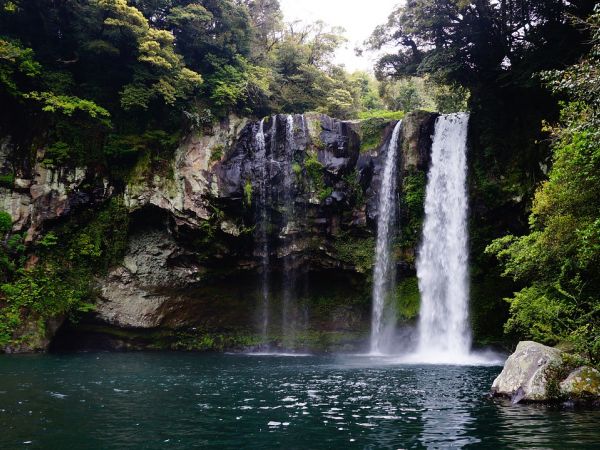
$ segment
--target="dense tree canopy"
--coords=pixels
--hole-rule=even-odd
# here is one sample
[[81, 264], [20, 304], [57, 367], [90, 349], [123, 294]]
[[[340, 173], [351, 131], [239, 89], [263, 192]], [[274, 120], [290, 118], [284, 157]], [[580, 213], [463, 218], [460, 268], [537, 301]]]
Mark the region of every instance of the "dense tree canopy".
[[284, 23], [277, 0], [68, 0], [57, 2], [46, 0], [1, 0], [0, 5], [0, 99], [5, 106], [0, 114], [0, 126], [23, 150], [20, 154], [26, 159], [31, 153], [34, 139], [41, 138], [49, 149], [46, 160], [54, 164], [101, 162], [109, 167], [115, 159], [135, 161], [140, 151], [165, 152], [177, 142], [177, 133], [187, 125], [201, 127], [230, 112], [264, 115], [274, 112], [300, 112], [316, 110], [344, 117], [355, 117], [362, 109], [382, 106], [373, 99], [374, 88], [366, 75], [351, 76], [331, 62], [333, 54], [343, 41], [342, 30], [319, 23]]
[[594, 1], [536, 0], [408, 0], [405, 5], [401, 5], [392, 13], [387, 24], [377, 28], [369, 42], [372, 48], [380, 48], [391, 44], [397, 51], [384, 56], [378, 61], [377, 70], [380, 76], [397, 76], [429, 73], [442, 77], [447, 81], [457, 83], [463, 86], [472, 86], [484, 81], [499, 80], [500, 76], [506, 79], [507, 73], [518, 72], [523, 82], [529, 81], [527, 76], [566, 60], [570, 56], [577, 56], [581, 50], [574, 43], [579, 43], [582, 37], [568, 17], [587, 17], [593, 9]]

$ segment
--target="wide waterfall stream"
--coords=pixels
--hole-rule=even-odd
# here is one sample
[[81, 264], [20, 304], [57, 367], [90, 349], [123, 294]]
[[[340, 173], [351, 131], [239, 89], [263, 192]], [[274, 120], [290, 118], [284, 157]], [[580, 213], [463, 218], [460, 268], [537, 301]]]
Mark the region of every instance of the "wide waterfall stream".
[[416, 265], [421, 295], [417, 353], [423, 360], [433, 362], [459, 362], [468, 357], [471, 343], [468, 316], [469, 287], [468, 282], [468, 242], [467, 215], [468, 205], [466, 183], [467, 166], [466, 149], [469, 114], [461, 113], [441, 116], [436, 121], [431, 154], [431, 166], [429, 172], [425, 203], [425, 216], [422, 241]]

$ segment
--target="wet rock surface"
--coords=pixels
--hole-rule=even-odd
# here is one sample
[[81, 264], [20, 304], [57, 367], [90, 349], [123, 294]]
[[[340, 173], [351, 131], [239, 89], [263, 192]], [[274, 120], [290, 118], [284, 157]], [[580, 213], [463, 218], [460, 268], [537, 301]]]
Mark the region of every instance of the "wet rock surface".
[[562, 362], [561, 351], [532, 341], [524, 341], [519, 343], [515, 351], [508, 359], [501, 374], [493, 381], [492, 390], [496, 395], [511, 397], [515, 403], [521, 401], [542, 401], [547, 400], [547, 370], [553, 366], [560, 366]]
[[568, 376], [563, 374], [565, 365], [565, 356], [561, 350], [530, 341], [525, 341], [519, 343], [514, 353], [508, 358], [501, 373], [494, 381], [492, 387], [492, 393], [497, 396], [510, 398], [513, 404], [521, 402], [551, 402], [568, 400], [575, 401], [600, 401], [600, 372], [593, 368], [584, 366], [568, 372]]
[[[262, 257], [256, 246], [257, 213], [262, 201], [267, 210], [269, 254], [275, 293], [290, 267], [300, 276], [294, 295], [309, 306], [297, 309], [297, 323], [318, 322], [319, 329], [328, 331], [358, 329], [368, 324], [369, 293], [353, 286], [368, 286], [367, 273], [373, 250], [379, 188], [387, 147], [395, 122], [380, 123], [374, 145], [365, 150], [363, 143], [365, 123], [339, 120], [313, 113], [293, 116], [279, 115], [264, 119], [266, 158], [258, 160], [256, 137], [260, 122], [232, 116], [202, 133], [192, 133], [181, 143], [165, 171], [157, 173], [141, 163], [133, 169], [124, 188], [118, 188], [91, 169], [48, 170], [40, 163], [33, 169], [34, 176], [16, 179], [13, 188], [0, 188], [0, 207], [12, 214], [14, 231], [26, 231], [31, 242], [56, 219], [76, 215], [79, 209], [93, 208], [118, 195], [136, 220], [132, 227], [127, 254], [122, 262], [99, 281], [96, 311], [83, 321], [119, 329], [151, 330], [201, 326], [213, 330], [256, 330], [257, 285]], [[405, 135], [397, 162], [402, 172], [427, 171], [435, 113], [416, 112], [404, 118]], [[319, 289], [304, 280], [313, 277], [330, 292], [316, 293]], [[139, 225], [158, 213], [162, 220], [147, 227]], [[413, 261], [399, 263], [399, 270], [414, 272]], [[340, 295], [330, 304], [319, 303], [339, 289]], [[267, 183], [267, 197], [260, 198], [261, 183]], [[1, 152], [8, 154], [6, 142]], [[281, 294], [273, 293], [275, 303]]]
[[584, 399], [600, 400], [600, 371], [590, 367], [584, 366], [572, 371], [564, 381], [560, 383], [560, 389], [562, 394], [571, 398]]

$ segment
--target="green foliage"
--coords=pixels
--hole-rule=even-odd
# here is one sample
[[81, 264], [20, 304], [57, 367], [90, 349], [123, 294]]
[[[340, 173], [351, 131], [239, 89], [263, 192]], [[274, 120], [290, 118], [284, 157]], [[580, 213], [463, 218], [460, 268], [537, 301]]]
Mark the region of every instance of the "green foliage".
[[64, 272], [58, 267], [51, 264], [46, 266], [28, 270], [20, 269], [18, 278], [13, 283], [6, 283], [0, 286], [0, 291], [6, 305], [0, 309], [0, 347], [13, 343], [14, 334], [23, 323], [24, 318], [22, 311], [27, 311], [28, 315], [44, 320], [58, 316], [79, 312], [89, 311], [93, 306], [83, 301], [88, 289], [87, 284], [71, 278], [67, 280], [63, 279]]
[[0, 187], [3, 187], [11, 189], [14, 187], [14, 183], [15, 179], [14, 173], [7, 173], [9, 174], [0, 175]]
[[210, 162], [213, 163], [219, 161], [223, 158], [225, 149], [223, 145], [217, 145], [211, 149]]
[[565, 340], [573, 342], [580, 351], [586, 352], [591, 359], [597, 360], [600, 337], [600, 303], [597, 296], [597, 290], [600, 285], [600, 274], [597, 269], [600, 258], [598, 223], [600, 184], [596, 174], [599, 169], [600, 151], [596, 132], [586, 131], [570, 131], [566, 129], [555, 147], [554, 164], [549, 180], [537, 191], [530, 220], [531, 233], [522, 237], [507, 236], [497, 240], [488, 247], [487, 252], [497, 255], [503, 263], [505, 275], [529, 285], [509, 299], [511, 316], [505, 327], [507, 332], [552, 344]]
[[58, 243], [58, 238], [57, 236], [54, 232], [50, 231], [41, 238], [38, 243], [40, 246], [47, 249], [56, 246]]
[[75, 112], [81, 112], [86, 114], [91, 118], [99, 120], [104, 126], [110, 126], [109, 118], [110, 114], [106, 109], [99, 106], [92, 101], [78, 98], [73, 96], [59, 95], [49, 92], [34, 92], [27, 93], [24, 97], [36, 101], [42, 104], [42, 111], [53, 113], [60, 113], [69, 117], [73, 116]]
[[351, 93], [347, 90], [343, 88], [337, 88], [329, 93], [325, 101], [326, 105], [322, 110], [330, 115], [334, 117], [347, 118], [354, 115], [354, 99]]
[[[563, 126], [553, 130], [555, 136], [553, 164], [548, 180], [540, 186], [536, 193], [529, 221], [530, 233], [522, 237], [506, 236], [493, 242], [486, 251], [502, 260], [505, 275], [523, 283], [526, 287], [509, 299], [511, 316], [505, 327], [507, 332], [553, 344], [563, 341], [569, 341], [592, 361], [600, 360], [600, 301], [598, 294], [600, 287], [600, 219], [600, 135], [596, 123], [599, 103], [582, 92], [577, 98], [577, 103], [565, 106], [563, 113]], [[600, 59], [594, 57], [600, 47], [600, 34], [596, 34], [591, 56], [586, 62], [594, 69], [591, 76], [599, 76]], [[567, 79], [580, 69], [578, 65], [554, 76]], [[584, 83], [571, 86], [574, 92], [587, 89], [588, 85]], [[590, 24], [596, 32], [600, 27], [595, 18]], [[560, 90], [564, 88], [563, 81], [559, 81]]]
[[4, 211], [0, 211], [0, 235], [6, 235], [12, 228], [12, 218], [10, 214]]
[[397, 286], [396, 291], [396, 308], [402, 320], [414, 320], [418, 315], [420, 307], [420, 294], [418, 284], [418, 280], [415, 276], [408, 278], [403, 278]]
[[[23, 327], [32, 320], [42, 324], [37, 328], [42, 332], [44, 323], [53, 318], [68, 315], [74, 317], [80, 313], [90, 311], [92, 307], [90, 302], [93, 278], [96, 274], [104, 273], [112, 266], [121, 260], [126, 250], [129, 218], [128, 213], [120, 200], [113, 199], [101, 210], [96, 212], [89, 210], [79, 217], [73, 217], [65, 224], [45, 234], [37, 243], [36, 247], [39, 261], [27, 269], [23, 268], [25, 251], [24, 235], [14, 234], [8, 239], [5, 249], [11, 256], [8, 277], [3, 277], [0, 289], [0, 347], [17, 343], [21, 340], [34, 339], [34, 336], [21, 336]], [[0, 251], [0, 265], [7, 266], [6, 254]]]
[[339, 259], [355, 267], [359, 273], [368, 273], [371, 269], [374, 262], [375, 241], [373, 237], [362, 237], [352, 236], [345, 233], [336, 237], [334, 244], [334, 248]]
[[382, 119], [387, 121], [394, 120], [399, 120], [403, 119], [405, 115], [405, 111], [398, 111], [378, 109], [370, 110], [363, 111], [358, 114], [358, 119], [362, 120], [367, 121], [371, 119]]
[[422, 225], [424, 216], [424, 207], [426, 184], [426, 174], [420, 171], [405, 174], [403, 178], [402, 185], [403, 194], [401, 211], [402, 217], [402, 245], [406, 247], [413, 248], [416, 246], [421, 236]]
[[323, 164], [318, 160], [317, 155], [313, 153], [309, 153], [304, 162], [305, 169], [310, 183], [311, 191], [316, 194], [321, 202], [331, 195], [332, 191], [331, 187], [326, 186], [325, 179], [325, 170]]
[[271, 74], [267, 69], [249, 64], [245, 59], [240, 57], [237, 61], [237, 65], [226, 65], [218, 67], [215, 73], [208, 81], [211, 91], [211, 98], [217, 108], [223, 108], [226, 110], [238, 107], [243, 108], [256, 98], [266, 97], [269, 92], [269, 81]]
[[247, 180], [244, 185], [244, 200], [246, 205], [249, 206], [253, 203], [252, 202], [253, 189], [251, 180]]
[[19, 76], [23, 76], [27, 78], [33, 78], [40, 75], [42, 67], [34, 58], [34, 53], [32, 49], [23, 47], [18, 41], [4, 38], [0, 35], [0, 86], [3, 86], [12, 96], [18, 96], [23, 94], [20, 89], [18, 81]]
[[292, 164], [292, 170], [294, 174], [298, 177], [301, 175], [302, 171], [302, 167], [299, 163], [295, 162], [293, 163]]
[[101, 211], [88, 223], [73, 234], [69, 233], [69, 240], [66, 244], [66, 255], [69, 261], [79, 267], [88, 267], [96, 273], [101, 273], [106, 271], [121, 260], [126, 251], [128, 243], [129, 216], [126, 208], [119, 199], [112, 199], [107, 206]]
[[343, 180], [347, 185], [350, 196], [354, 206], [361, 206], [364, 204], [365, 198], [364, 192], [359, 180], [360, 177], [358, 171], [354, 171], [344, 176], [343, 175]]
[[[526, 73], [548, 64], [560, 64], [560, 56], [567, 55], [572, 46], [562, 46], [558, 36], [571, 42], [580, 42], [574, 26], [566, 19], [568, 14], [579, 16], [591, 12], [591, 1], [566, 5], [562, 0], [550, 0], [543, 2], [534, 2], [527, 0], [485, 1], [475, 4], [469, 1], [441, 0], [416, 0], [398, 6], [389, 17], [387, 24], [378, 27], [372, 35], [368, 43], [372, 49], [381, 49], [391, 46], [395, 50], [382, 56], [376, 66], [376, 72], [381, 78], [429, 74], [451, 83], [468, 84], [472, 86], [486, 80], [496, 83], [522, 71]], [[523, 32], [519, 39], [515, 39], [515, 33]], [[529, 82], [525, 77], [520, 82]], [[554, 48], [554, 52], [547, 49]]]
[[212, 352], [218, 351], [219, 352], [235, 350], [242, 350], [262, 344], [262, 336], [250, 333], [223, 333], [211, 332], [200, 330], [192, 330], [190, 331], [177, 331], [172, 338], [174, 341], [168, 345], [171, 349], [176, 350]]
[[[360, 126], [361, 143], [360, 152], [363, 153], [367, 153], [375, 150], [382, 144], [384, 132], [389, 123], [387, 118], [372, 117], [361, 121]], [[400, 114], [404, 117], [404, 113], [399, 112], [397, 113], [392, 113], [392, 115], [399, 116]], [[371, 112], [376, 116], [378, 111]], [[386, 111], [382, 111], [380, 114], [389, 113]]]
[[66, 143], [62, 141], [58, 141], [49, 146], [45, 154], [45, 157], [43, 163], [46, 166], [60, 166], [68, 163], [72, 155], [72, 151], [70, 146]]

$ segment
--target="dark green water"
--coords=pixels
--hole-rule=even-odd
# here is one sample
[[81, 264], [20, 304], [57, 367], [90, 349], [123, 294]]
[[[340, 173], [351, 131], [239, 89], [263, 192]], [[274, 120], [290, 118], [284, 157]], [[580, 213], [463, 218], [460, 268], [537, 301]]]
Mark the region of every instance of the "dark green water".
[[93, 449], [278, 448], [292, 449], [349, 448], [542, 448], [600, 448], [600, 411], [509, 405], [492, 401], [485, 397], [493, 379], [500, 371], [499, 367], [466, 367], [389, 365], [359, 357], [276, 357], [163, 353], [136, 353], [126, 354], [89, 353], [85, 354], [0, 357], [0, 448]]

